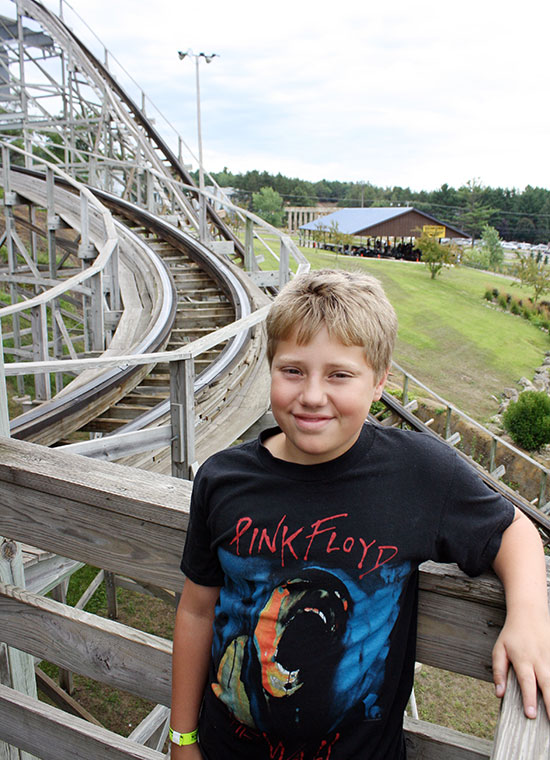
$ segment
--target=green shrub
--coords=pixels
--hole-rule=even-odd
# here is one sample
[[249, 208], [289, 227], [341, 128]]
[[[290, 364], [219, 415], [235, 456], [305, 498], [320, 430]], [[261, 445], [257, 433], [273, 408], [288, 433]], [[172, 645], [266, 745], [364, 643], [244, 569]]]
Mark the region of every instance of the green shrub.
[[484, 270], [488, 270], [490, 265], [490, 258], [488, 253], [485, 249], [479, 248], [472, 249], [468, 249], [463, 253], [461, 261], [465, 266]]
[[488, 301], [491, 302], [493, 299], [493, 293], [492, 289], [488, 288], [487, 287], [484, 294], [484, 298]]
[[513, 299], [510, 306], [510, 310], [513, 314], [518, 315], [522, 314], [521, 313], [521, 307], [517, 300]]
[[507, 299], [505, 294], [500, 294], [498, 297], [498, 303], [501, 308], [505, 310], [506, 310], [508, 304]]
[[521, 394], [516, 402], [511, 402], [503, 416], [503, 425], [516, 444], [529, 451], [537, 450], [543, 445], [550, 442], [550, 398], [544, 391], [526, 391]]

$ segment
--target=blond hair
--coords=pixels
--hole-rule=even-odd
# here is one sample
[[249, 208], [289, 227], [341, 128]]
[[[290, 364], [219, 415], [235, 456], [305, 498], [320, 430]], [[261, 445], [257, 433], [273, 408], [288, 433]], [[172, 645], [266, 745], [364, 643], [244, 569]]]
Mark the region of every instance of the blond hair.
[[279, 341], [286, 340], [292, 333], [298, 344], [304, 345], [311, 341], [318, 331], [324, 326], [331, 338], [336, 339], [348, 346], [355, 345], [364, 347], [366, 360], [379, 381], [390, 365], [397, 329], [397, 320], [395, 312], [377, 279], [361, 272], [324, 269], [297, 276], [282, 288], [272, 305], [266, 321], [268, 338], [267, 353], [270, 366]]

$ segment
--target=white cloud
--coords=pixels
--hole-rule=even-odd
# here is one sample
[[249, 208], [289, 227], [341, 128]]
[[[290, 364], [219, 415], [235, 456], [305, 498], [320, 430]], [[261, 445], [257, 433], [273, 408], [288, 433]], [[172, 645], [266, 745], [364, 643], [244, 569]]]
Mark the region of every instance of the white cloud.
[[[247, 0], [231, 4], [220, 0], [191, 4], [169, 0], [71, 0], [72, 5], [194, 148], [196, 140], [194, 70], [191, 60], [178, 61], [177, 49], [220, 53], [210, 66], [200, 65], [205, 155], [209, 168], [216, 171], [226, 165], [235, 172], [255, 168], [311, 179], [349, 179], [430, 189], [445, 182], [457, 186], [476, 176], [486, 184], [523, 188], [526, 184], [550, 186], [547, 127], [550, 117], [546, 39], [550, 18], [550, 5], [536, 0], [494, 3], [465, 0], [459, 5], [432, 0], [376, 4], [353, 0], [322, 10], [314, 0], [282, 0], [260, 15], [257, 3]], [[48, 0], [47, 5], [57, 12], [59, 0]]]

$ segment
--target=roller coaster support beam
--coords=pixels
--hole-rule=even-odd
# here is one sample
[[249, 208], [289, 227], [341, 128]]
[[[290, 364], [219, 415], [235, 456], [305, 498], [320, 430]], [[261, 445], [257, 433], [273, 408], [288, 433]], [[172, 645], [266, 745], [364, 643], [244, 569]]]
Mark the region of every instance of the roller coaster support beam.
[[[10, 173], [10, 154], [7, 146], [2, 146], [2, 168], [4, 195], [3, 199], [5, 228], [4, 239], [6, 245], [8, 262], [8, 270], [11, 277], [15, 276], [17, 269], [17, 264], [16, 253], [14, 245], [14, 236], [15, 228], [13, 216], [13, 206], [15, 202], [15, 193], [11, 192]], [[21, 349], [21, 338], [20, 315], [16, 313], [12, 315], [12, 330], [13, 347], [16, 352]], [[18, 299], [17, 286], [13, 280], [9, 285], [10, 303], [16, 303]], [[17, 377], [17, 382], [18, 394], [24, 395], [24, 377]]]
[[3, 347], [1, 320], [0, 323], [0, 436], [10, 437], [10, 428], [6, 385], [4, 364]]
[[[33, 361], [48, 361], [49, 357], [48, 346], [48, 333], [47, 312], [46, 303], [35, 306], [31, 309], [31, 324], [33, 344]], [[40, 373], [35, 376], [35, 399], [42, 401], [51, 399], [51, 389], [49, 373]]]
[[195, 61], [196, 85], [197, 111], [198, 147], [199, 151], [199, 187], [201, 191], [199, 198], [199, 238], [202, 243], [207, 243], [209, 239], [208, 229], [206, 215], [206, 200], [203, 194], [205, 188], [204, 181], [203, 153], [202, 144], [201, 112], [200, 105], [199, 62], [201, 55], [194, 55]]
[[49, 166], [46, 169], [47, 221], [47, 239], [48, 249], [49, 275], [51, 279], [56, 279], [57, 275], [56, 242], [55, 233], [60, 226], [60, 218], [55, 212], [54, 172]]
[[195, 410], [194, 393], [195, 371], [193, 358], [188, 358], [170, 363], [170, 401], [172, 436], [172, 476], [192, 480], [196, 466], [195, 439]]
[[258, 267], [257, 264], [254, 251], [254, 232], [253, 230], [254, 224], [253, 220], [246, 216], [245, 227], [245, 253], [244, 265], [245, 271], [256, 271]]
[[[51, 167], [46, 167], [46, 226], [48, 257], [49, 275], [52, 280], [57, 279], [57, 269], [56, 232], [61, 226], [61, 219], [55, 211], [55, 185], [54, 172]], [[53, 340], [53, 353], [56, 358], [61, 358], [63, 354], [62, 339], [62, 330], [60, 326], [62, 319], [58, 306], [58, 302], [55, 298], [51, 303], [51, 325]], [[55, 386], [56, 394], [63, 388], [63, 374], [58, 372], [55, 376]]]
[[290, 274], [289, 263], [290, 252], [283, 236], [280, 242], [279, 278], [279, 287], [281, 288], [288, 282]]
[[[84, 318], [84, 326], [86, 338], [86, 349], [100, 352], [104, 350], [105, 344], [103, 274], [100, 272], [90, 278], [91, 295], [85, 297]], [[80, 194], [80, 221], [81, 225], [80, 234], [80, 244], [78, 250], [78, 254], [84, 268], [90, 265], [97, 255], [97, 251], [90, 239], [90, 227], [89, 198], [84, 192]]]

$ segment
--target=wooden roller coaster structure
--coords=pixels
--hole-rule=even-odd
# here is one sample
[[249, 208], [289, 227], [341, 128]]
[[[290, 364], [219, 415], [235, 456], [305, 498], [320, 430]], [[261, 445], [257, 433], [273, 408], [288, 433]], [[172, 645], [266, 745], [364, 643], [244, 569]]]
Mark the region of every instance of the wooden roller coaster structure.
[[[111, 612], [116, 615], [116, 585], [124, 585], [174, 600], [180, 588], [179, 557], [187, 526], [190, 482], [197, 463], [245, 434], [269, 407], [263, 324], [272, 293], [294, 272], [309, 266], [290, 239], [269, 227], [280, 239], [280, 251], [267, 250], [280, 261], [278, 272], [259, 272], [254, 244], [262, 221], [197, 188], [183, 163], [181, 138], [175, 151], [147, 113], [151, 106], [142, 92], [139, 107], [112, 70], [113, 57], [104, 49], [103, 61], [71, 31], [62, 16], [73, 11], [62, 0], [58, 17], [36, 0], [17, 0], [15, 19], [1, 16], [0, 97], [6, 104], [0, 119], [2, 143], [3, 231], [6, 258], [0, 277], [8, 303], [0, 309], [6, 363], [0, 379], [13, 375], [23, 412], [9, 419], [0, 408], [0, 532], [0, 601], [1, 630], [0, 675], [0, 758], [163, 758], [169, 700], [170, 643], [81, 610], [100, 581], [105, 581]], [[467, 579], [453, 566], [426, 566], [422, 569], [418, 660], [490, 681], [490, 650], [505, 614], [502, 593], [496, 578]], [[523, 720], [513, 676], [494, 744], [407, 718], [409, 757], [448, 760], [546, 758], [550, 750], [550, 730], [541, 708], [537, 722]], [[37, 670], [40, 685], [64, 710], [36, 700], [35, 659], [57, 663], [68, 687], [72, 671], [137, 694], [158, 705], [127, 739], [98, 726]], [[541, 483], [536, 504], [502, 484], [491, 453], [490, 473], [469, 459], [491, 487], [503, 493], [534, 520], [546, 544], [550, 538], [550, 521], [544, 510], [547, 470], [539, 468]], [[398, 425], [435, 434], [410, 411], [405, 374], [402, 404], [388, 393], [373, 424]], [[66, 605], [67, 578], [85, 562], [102, 568], [93, 587], [75, 608]], [[226, 223], [232, 213], [245, 225], [244, 243]], [[203, 203], [209, 222], [207, 238], [199, 239], [199, 214]], [[454, 442], [450, 405], [444, 438]]]

